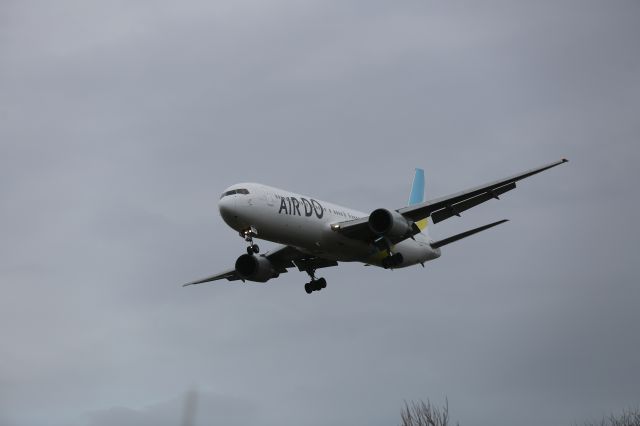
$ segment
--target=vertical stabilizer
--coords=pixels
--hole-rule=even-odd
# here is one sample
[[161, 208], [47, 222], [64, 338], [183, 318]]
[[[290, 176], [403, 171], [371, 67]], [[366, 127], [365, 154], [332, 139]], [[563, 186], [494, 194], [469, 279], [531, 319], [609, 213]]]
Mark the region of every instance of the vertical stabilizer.
[[[413, 205], [418, 204], [423, 202], [425, 197], [425, 182], [424, 169], [416, 168], [410, 195], [408, 205]], [[421, 231], [425, 231], [427, 227], [428, 219], [424, 219], [415, 223]]]

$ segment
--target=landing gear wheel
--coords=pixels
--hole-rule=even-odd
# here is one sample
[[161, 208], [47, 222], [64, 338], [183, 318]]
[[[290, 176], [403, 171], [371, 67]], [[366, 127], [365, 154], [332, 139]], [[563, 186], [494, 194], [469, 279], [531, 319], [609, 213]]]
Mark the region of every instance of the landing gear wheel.
[[246, 250], [247, 254], [251, 255], [259, 253], [259, 248], [257, 244], [254, 244], [253, 239], [254, 236], [257, 236], [257, 230], [252, 227], [247, 229], [246, 229], [239, 232], [240, 236], [244, 238], [244, 239], [249, 245]]
[[326, 279], [322, 278], [317, 279], [313, 278], [311, 282], [306, 283], [304, 287], [307, 294], [311, 294], [312, 292], [319, 291], [327, 287]]
[[312, 292], [320, 290], [326, 288], [326, 280], [323, 278], [315, 278], [315, 269], [307, 269], [306, 271], [311, 278], [310, 282], [305, 284], [305, 290], [307, 294], [311, 294]]
[[393, 268], [398, 266], [402, 264], [403, 261], [403, 257], [401, 253], [397, 253], [392, 255], [391, 255], [383, 259], [382, 264], [385, 269]]

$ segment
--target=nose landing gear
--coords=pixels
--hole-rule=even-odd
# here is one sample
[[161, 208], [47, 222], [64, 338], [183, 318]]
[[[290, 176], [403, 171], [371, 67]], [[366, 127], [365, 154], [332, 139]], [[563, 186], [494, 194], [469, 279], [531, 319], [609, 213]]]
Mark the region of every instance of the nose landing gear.
[[242, 231], [238, 234], [244, 238], [249, 245], [246, 250], [247, 250], [247, 254], [251, 255], [259, 253], [259, 246], [253, 242], [253, 237], [257, 236], [257, 230], [253, 227]]
[[307, 272], [311, 278], [311, 280], [308, 284], [307, 282], [304, 287], [307, 294], [310, 294], [315, 291], [319, 291], [322, 289], [326, 288], [327, 284], [326, 279], [322, 278], [315, 278], [315, 270], [307, 270]]

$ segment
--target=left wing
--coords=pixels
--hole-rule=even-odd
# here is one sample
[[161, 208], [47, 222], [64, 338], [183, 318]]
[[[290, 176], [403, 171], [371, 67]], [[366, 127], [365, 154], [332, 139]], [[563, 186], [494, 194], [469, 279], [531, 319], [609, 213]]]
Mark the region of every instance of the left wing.
[[210, 282], [222, 279], [226, 279], [230, 281], [234, 281], [240, 279], [237, 275], [235, 269], [230, 269], [230, 270], [223, 272], [219, 274], [208, 277], [188, 283], [182, 285], [183, 287]]
[[[567, 162], [566, 158], [525, 172], [479, 186], [443, 197], [395, 210], [409, 221], [415, 223], [430, 216], [434, 224], [454, 216], [460, 216], [460, 213], [487, 201], [493, 199], [499, 199], [499, 195], [508, 192], [516, 187], [516, 182], [546, 170]], [[331, 224], [331, 229], [348, 237], [370, 242], [379, 237], [370, 230], [367, 217]], [[403, 238], [408, 238], [420, 232], [414, 225], [413, 234]], [[390, 241], [395, 244], [403, 240]]]
[[[266, 257], [272, 264], [278, 273], [286, 273], [288, 268], [296, 267], [301, 271], [313, 270], [325, 267], [338, 266], [337, 262], [306, 254], [292, 246], [282, 245], [261, 256]], [[212, 276], [188, 283], [182, 285], [183, 287], [210, 282], [223, 279], [230, 281], [242, 280], [234, 268]]]

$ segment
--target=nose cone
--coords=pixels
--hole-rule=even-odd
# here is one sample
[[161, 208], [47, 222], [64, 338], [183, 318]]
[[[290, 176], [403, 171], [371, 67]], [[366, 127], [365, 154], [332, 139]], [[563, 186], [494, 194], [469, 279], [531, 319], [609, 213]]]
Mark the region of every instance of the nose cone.
[[220, 214], [223, 219], [227, 224], [233, 228], [237, 223], [238, 219], [237, 214], [235, 210], [235, 196], [231, 195], [232, 196], [226, 196], [219, 200], [218, 206]]

